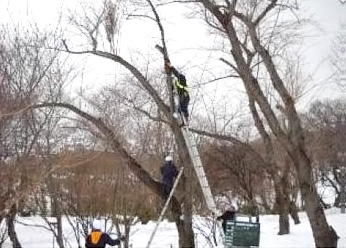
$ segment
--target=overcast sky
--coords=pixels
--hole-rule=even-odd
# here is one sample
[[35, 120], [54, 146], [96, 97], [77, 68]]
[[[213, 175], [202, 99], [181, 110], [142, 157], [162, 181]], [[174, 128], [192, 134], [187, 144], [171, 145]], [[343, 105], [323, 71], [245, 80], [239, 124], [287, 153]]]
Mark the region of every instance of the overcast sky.
[[310, 96], [313, 98], [330, 97], [346, 97], [346, 92], [341, 89], [335, 82], [326, 82], [326, 77], [330, 75], [330, 65], [329, 58], [331, 55], [332, 42], [341, 31], [341, 23], [346, 24], [346, 4], [342, 4], [337, 0], [310, 0], [304, 1], [304, 5], [308, 8], [313, 18], [317, 21], [320, 26], [321, 30], [317, 31], [317, 36], [312, 37], [306, 41], [306, 56], [309, 60], [310, 64], [308, 71], [310, 71], [314, 77], [314, 81], [319, 85], [314, 91], [314, 95]]
[[[346, 94], [334, 83], [325, 83], [325, 78], [329, 75], [330, 71], [328, 59], [330, 55], [331, 42], [340, 31], [340, 27], [341, 23], [346, 23], [346, 4], [342, 4], [337, 0], [301, 0], [306, 11], [306, 16], [312, 16], [319, 24], [320, 29], [316, 29], [316, 36], [306, 40], [305, 46], [303, 50], [307, 60], [306, 67], [307, 73], [311, 73], [314, 77], [313, 79], [316, 86], [313, 91], [305, 100], [308, 104], [312, 99], [327, 97], [340, 97]], [[196, 40], [201, 44], [201, 40], [205, 40], [206, 34], [202, 25], [198, 25], [198, 20], [190, 20], [186, 21], [183, 17], [175, 18], [176, 15], [183, 12], [181, 7], [179, 8], [175, 5], [177, 9], [162, 14], [164, 21], [169, 49], [173, 60], [177, 64], [188, 74], [192, 71], [197, 63], [208, 63], [207, 53], [203, 53], [204, 58], [200, 58], [201, 54], [198, 48], [195, 44]], [[72, 8], [77, 1], [61, 0], [2, 0], [0, 3], [0, 14], [2, 22], [9, 22], [15, 24], [20, 23], [22, 24], [36, 21], [42, 25], [47, 27], [56, 25], [60, 11], [68, 7]], [[132, 46], [131, 55], [135, 59], [136, 55], [133, 51], [137, 48], [143, 49], [144, 43], [144, 53], [151, 58], [156, 51], [153, 48], [153, 39], [158, 37], [157, 29], [151, 32], [147, 27], [139, 28], [140, 22], [127, 23], [120, 34], [122, 45]], [[170, 12], [173, 16], [167, 17]], [[76, 12], [81, 11], [76, 8]], [[132, 27], [137, 24], [137, 28]], [[198, 74], [193, 76], [198, 78]]]

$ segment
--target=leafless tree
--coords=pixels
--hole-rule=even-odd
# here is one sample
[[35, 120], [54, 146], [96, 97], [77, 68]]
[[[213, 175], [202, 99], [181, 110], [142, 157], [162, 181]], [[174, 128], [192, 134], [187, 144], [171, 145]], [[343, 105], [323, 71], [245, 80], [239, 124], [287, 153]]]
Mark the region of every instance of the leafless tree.
[[[340, 127], [340, 121], [345, 112], [345, 103], [344, 99], [337, 99], [333, 100], [317, 101], [313, 102], [308, 112], [304, 114], [303, 122], [307, 133], [307, 142], [310, 154], [315, 166], [314, 168], [317, 181], [324, 187], [331, 187], [335, 192], [335, 198], [334, 205], [338, 207], [339, 195], [339, 190], [338, 183], [339, 185], [337, 169], [340, 163], [337, 154], [342, 143], [343, 136]], [[327, 208], [328, 204], [323, 202], [323, 195], [321, 195], [321, 200]]]
[[[106, 34], [102, 33], [101, 29], [106, 11], [102, 8], [98, 13], [95, 9], [91, 12], [95, 18], [90, 20], [91, 13], [86, 13], [84, 19], [71, 18], [71, 22], [83, 33], [89, 42], [89, 46], [82, 50], [72, 50], [69, 45], [69, 40], [64, 41], [66, 51], [72, 54], [89, 54], [110, 60], [123, 66], [136, 80], [136, 84], [139, 84], [141, 91], [153, 102], [160, 113], [159, 115], [154, 114], [145, 110], [145, 107], [139, 110], [153, 120], [162, 121], [169, 125], [174, 135], [176, 144], [179, 152], [180, 162], [185, 165], [185, 176], [188, 177], [193, 174], [193, 170], [187, 150], [185, 142], [177, 120], [173, 116], [168, 105], [163, 99], [162, 95], [151, 82], [149, 78], [138, 69], [140, 67], [126, 60], [121, 56], [111, 51], [101, 50], [103, 41], [108, 40], [103, 38]], [[115, 134], [104, 121], [100, 120], [69, 104], [61, 103], [45, 104], [37, 105], [37, 107], [63, 107], [71, 110], [94, 124], [105, 136], [113, 150], [119, 152], [125, 159], [129, 166], [142, 181], [159, 195], [161, 195], [161, 190], [160, 186], [152, 177], [149, 173], [145, 171], [142, 167], [122, 146], [119, 142]], [[173, 217], [176, 223], [180, 237], [179, 244], [183, 247], [187, 246], [194, 247], [194, 235], [191, 227], [192, 217], [192, 203], [189, 197], [184, 197], [184, 219], [180, 218], [181, 212], [179, 203], [174, 199], [172, 203]], [[165, 59], [168, 55], [161, 23], [155, 8], [151, 1], [145, 1], [147, 9], [153, 13], [153, 18], [160, 28], [162, 39], [162, 44], [160, 44], [163, 50]], [[187, 192], [189, 192], [189, 179], [182, 182]], [[167, 90], [171, 90], [170, 86]]]
[[[298, 7], [296, 1], [283, 1], [273, 0], [268, 2], [252, 1], [221, 1], [198, 0], [193, 1], [203, 8], [205, 19], [211, 27], [219, 32], [230, 44], [228, 55], [232, 61], [222, 59], [229, 67], [233, 71], [237, 73], [242, 81], [249, 99], [256, 104], [272, 133], [285, 149], [293, 163], [298, 177], [301, 193], [304, 200], [307, 213], [313, 232], [316, 247], [337, 247], [337, 236], [334, 231], [328, 224], [316, 190], [313, 178], [312, 164], [307, 152], [301, 121], [295, 106], [295, 100], [289, 91], [279, 68], [277, 54], [277, 45], [281, 46], [289, 41], [289, 37], [293, 38], [298, 37], [293, 33], [287, 33], [293, 29], [288, 29], [287, 22], [280, 25], [275, 25], [277, 18], [273, 18], [273, 14], [279, 16], [279, 12], [286, 10], [294, 12]], [[281, 108], [287, 120], [287, 129], [284, 129], [279, 120], [274, 106], [271, 105], [270, 100], [264, 93], [266, 85], [272, 87], [276, 94], [277, 102]], [[262, 71], [268, 74], [268, 80], [262, 80], [258, 77], [254, 65], [259, 64]], [[275, 27], [268, 33], [268, 27]], [[179, 1], [183, 3], [192, 1]], [[290, 22], [291, 28], [294, 23]]]
[[[26, 31], [24, 28], [15, 29], [8, 26], [1, 26], [1, 32], [6, 32], [6, 36], [2, 36], [0, 58], [2, 66], [0, 70], [1, 80], [0, 90], [1, 100], [0, 127], [1, 125], [0, 145], [1, 171], [8, 174], [7, 187], [2, 198], [2, 203], [0, 211], [1, 220], [4, 216], [7, 220], [8, 232], [14, 247], [22, 247], [15, 232], [15, 221], [17, 213], [23, 212], [27, 206], [26, 201], [35, 187], [39, 184], [42, 174], [42, 161], [34, 159], [40, 137], [41, 131], [51, 112], [49, 111], [44, 114], [38, 114], [29, 109], [37, 99], [45, 99], [54, 92], [55, 99], [62, 95], [59, 86], [56, 80], [60, 81], [57, 77], [53, 78], [52, 75], [59, 75], [58, 67], [53, 66], [58, 52], [54, 50], [47, 50], [44, 45], [50, 36], [35, 30]], [[28, 177], [30, 173], [33, 177]]]

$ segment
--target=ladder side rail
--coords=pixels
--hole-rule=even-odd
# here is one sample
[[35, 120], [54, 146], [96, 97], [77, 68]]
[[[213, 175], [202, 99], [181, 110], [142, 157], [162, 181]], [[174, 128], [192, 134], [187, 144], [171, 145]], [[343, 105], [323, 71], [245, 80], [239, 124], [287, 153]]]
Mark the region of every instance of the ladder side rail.
[[215, 202], [211, 192], [209, 184], [205, 174], [201, 159], [200, 158], [197, 147], [196, 148], [195, 140], [189, 135], [189, 131], [184, 128], [183, 129], [183, 133], [185, 140], [187, 144], [188, 150], [195, 170], [206, 202], [209, 210], [213, 212], [215, 214], [217, 210]]
[[212, 194], [210, 188], [207, 178], [205, 174], [203, 165], [201, 160], [199, 154], [195, 140], [191, 135], [191, 134], [188, 129], [184, 127], [182, 130], [183, 130], [183, 135], [187, 144], [189, 153], [201, 187], [208, 209], [212, 212], [214, 221], [215, 222], [221, 236], [221, 239], [224, 239], [225, 235], [222, 228], [221, 223], [219, 223], [216, 219], [217, 210], [215, 202]]
[[207, 204], [210, 210], [215, 213], [217, 211], [213, 196], [212, 195], [208, 181], [204, 171], [204, 168], [198, 152], [197, 148], [195, 144], [190, 144], [191, 151], [191, 155], [194, 165], [195, 170], [199, 180], [202, 190], [204, 193], [206, 197]]
[[180, 170], [178, 175], [174, 183], [171, 191], [170, 192], [169, 197], [168, 197], [162, 210], [156, 224], [154, 229], [151, 235], [147, 245], [146, 248], [149, 248], [152, 241], [160, 223], [162, 220], [165, 213], [168, 208], [169, 203], [171, 199], [173, 196], [175, 190], [181, 177], [183, 173], [183, 166]]

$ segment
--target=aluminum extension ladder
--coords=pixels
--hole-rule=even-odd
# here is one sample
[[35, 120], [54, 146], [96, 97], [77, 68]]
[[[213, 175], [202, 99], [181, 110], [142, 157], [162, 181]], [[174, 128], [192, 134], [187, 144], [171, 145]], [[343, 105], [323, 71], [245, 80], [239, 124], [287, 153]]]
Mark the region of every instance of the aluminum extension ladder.
[[170, 201], [172, 197], [180, 179], [183, 173], [183, 167], [181, 167], [179, 171], [178, 175], [174, 182], [173, 186], [168, 197], [162, 210], [156, 224], [154, 229], [151, 235], [147, 245], [146, 248], [149, 248], [151, 243], [158, 228], [158, 227], [162, 220], [168, 207]]
[[208, 181], [206, 177], [202, 162], [199, 153], [195, 139], [190, 131], [188, 126], [183, 126], [182, 129], [182, 133], [184, 137], [188, 150], [191, 159], [198, 179], [202, 190], [202, 192], [208, 208], [212, 213], [213, 217], [222, 239], [224, 239], [225, 235], [224, 233], [220, 222], [216, 221], [216, 216], [218, 212]]
[[201, 159], [198, 150], [195, 139], [194, 138], [191, 133], [188, 129], [188, 126], [182, 126], [182, 131], [185, 141], [187, 145], [189, 154], [191, 159], [202, 190], [208, 209], [214, 214], [216, 214], [217, 210], [216, 206], [208, 181], [206, 177]]

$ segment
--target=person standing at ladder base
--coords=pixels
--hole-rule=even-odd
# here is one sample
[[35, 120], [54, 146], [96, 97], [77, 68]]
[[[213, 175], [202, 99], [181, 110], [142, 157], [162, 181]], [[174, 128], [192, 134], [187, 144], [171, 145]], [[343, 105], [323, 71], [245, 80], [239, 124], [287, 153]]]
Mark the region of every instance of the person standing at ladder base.
[[168, 73], [174, 72], [173, 73], [177, 79], [175, 80], [174, 81], [174, 87], [176, 88], [179, 98], [179, 105], [178, 110], [179, 114], [185, 118], [184, 123], [185, 124], [187, 124], [189, 118], [188, 107], [190, 99], [189, 93], [187, 87], [186, 79], [184, 75], [177, 71], [175, 67], [172, 66], [169, 60], [165, 60], [165, 71]]
[[227, 221], [234, 221], [235, 219], [236, 210], [234, 206], [232, 205], [230, 205], [226, 207], [224, 213], [220, 216], [217, 217], [216, 220], [222, 220], [222, 226], [224, 233], [226, 233]]
[[163, 194], [166, 200], [169, 196], [170, 192], [172, 189], [175, 178], [177, 177], [179, 172], [173, 162], [173, 160], [172, 156], [166, 156], [165, 159], [165, 161], [162, 167], [161, 168], [162, 181], [163, 187]]

